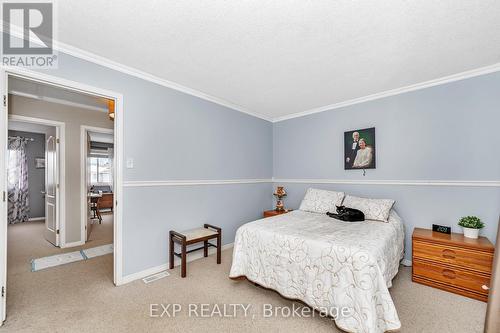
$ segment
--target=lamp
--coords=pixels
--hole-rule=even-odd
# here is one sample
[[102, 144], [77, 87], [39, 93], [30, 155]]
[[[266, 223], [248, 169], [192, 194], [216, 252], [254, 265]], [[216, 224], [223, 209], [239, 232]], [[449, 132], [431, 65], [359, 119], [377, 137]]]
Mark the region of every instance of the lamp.
[[277, 198], [276, 207], [276, 211], [284, 211], [284, 204], [282, 198], [286, 196], [287, 196], [287, 194], [283, 186], [278, 186], [273, 194]]
[[113, 100], [108, 100], [108, 115], [111, 121], [115, 119], [115, 101]]

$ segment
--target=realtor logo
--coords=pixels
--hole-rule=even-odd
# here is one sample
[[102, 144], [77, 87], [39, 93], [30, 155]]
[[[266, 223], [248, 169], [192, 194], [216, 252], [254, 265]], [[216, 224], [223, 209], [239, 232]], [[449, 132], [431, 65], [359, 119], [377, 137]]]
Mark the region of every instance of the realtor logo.
[[57, 56], [54, 52], [53, 48], [54, 28], [54, 4], [50, 1], [24, 3], [26, 2], [2, 2], [3, 35], [2, 46], [2, 65], [9, 66], [18, 66], [34, 68], [56, 68], [57, 62]]

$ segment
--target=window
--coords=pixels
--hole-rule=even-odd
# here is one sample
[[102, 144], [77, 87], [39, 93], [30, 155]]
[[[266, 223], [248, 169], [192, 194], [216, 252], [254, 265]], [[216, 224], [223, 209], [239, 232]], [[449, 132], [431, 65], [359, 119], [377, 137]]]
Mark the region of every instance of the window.
[[90, 157], [90, 180], [91, 184], [107, 183], [108, 184], [112, 183], [111, 164], [109, 158], [103, 157]]

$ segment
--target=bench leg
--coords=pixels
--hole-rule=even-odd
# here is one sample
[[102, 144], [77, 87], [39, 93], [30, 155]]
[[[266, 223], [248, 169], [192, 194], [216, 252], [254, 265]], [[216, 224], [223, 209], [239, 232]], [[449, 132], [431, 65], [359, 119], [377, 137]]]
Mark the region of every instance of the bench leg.
[[204, 241], [204, 257], [207, 257], [208, 255], [208, 241]]
[[170, 235], [169, 242], [169, 268], [172, 269], [174, 268], [174, 243], [172, 237], [172, 235]]
[[221, 264], [221, 234], [219, 231], [217, 238], [217, 264]]
[[181, 259], [181, 276], [182, 278], [186, 277], [186, 244], [184, 243], [182, 244]]

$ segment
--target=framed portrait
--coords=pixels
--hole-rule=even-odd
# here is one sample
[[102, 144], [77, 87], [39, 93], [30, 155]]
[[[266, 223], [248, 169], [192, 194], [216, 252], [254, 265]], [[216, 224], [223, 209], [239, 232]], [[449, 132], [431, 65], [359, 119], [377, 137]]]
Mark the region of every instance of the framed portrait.
[[35, 158], [35, 168], [37, 169], [41, 169], [45, 168], [45, 158], [44, 158], [38, 157], [40, 158]]
[[375, 127], [371, 128], [361, 129], [344, 132], [344, 160], [345, 170], [360, 169], [376, 169], [376, 152], [375, 131]]

